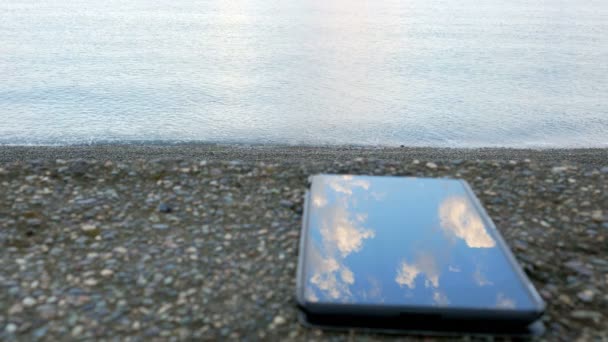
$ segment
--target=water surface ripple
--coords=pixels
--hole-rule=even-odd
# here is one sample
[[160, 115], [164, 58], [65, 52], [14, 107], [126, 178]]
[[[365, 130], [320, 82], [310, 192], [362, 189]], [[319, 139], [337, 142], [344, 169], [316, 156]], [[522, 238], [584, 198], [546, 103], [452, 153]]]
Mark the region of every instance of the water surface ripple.
[[192, 141], [242, 143], [392, 145], [424, 146], [608, 147], [608, 2], [596, 0], [506, 0], [458, 1], [436, 0], [330, 0], [221, 0], [97, 1], [5, 0], [0, 2], [0, 144], [70, 144], [121, 141]]

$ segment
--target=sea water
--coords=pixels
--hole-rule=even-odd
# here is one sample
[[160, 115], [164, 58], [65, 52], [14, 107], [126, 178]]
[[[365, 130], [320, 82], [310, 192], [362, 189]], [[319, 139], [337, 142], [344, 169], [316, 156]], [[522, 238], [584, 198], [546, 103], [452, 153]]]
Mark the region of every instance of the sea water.
[[601, 0], [255, 0], [142, 0], [66, 1], [0, 0], [0, 144], [70, 144], [116, 142], [173, 142], [190, 141], [232, 143], [387, 145], [427, 146], [608, 147], [608, 2]]

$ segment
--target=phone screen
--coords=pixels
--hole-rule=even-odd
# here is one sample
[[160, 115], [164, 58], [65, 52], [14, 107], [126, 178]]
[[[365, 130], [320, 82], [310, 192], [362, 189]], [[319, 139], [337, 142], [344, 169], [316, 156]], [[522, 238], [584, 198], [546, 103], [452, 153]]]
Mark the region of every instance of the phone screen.
[[445, 179], [321, 175], [313, 177], [309, 199], [303, 274], [303, 297], [307, 302], [410, 306], [421, 307], [430, 306], [472, 309], [533, 310], [538, 306], [513, 267], [497, 238], [498, 234], [461, 181]]

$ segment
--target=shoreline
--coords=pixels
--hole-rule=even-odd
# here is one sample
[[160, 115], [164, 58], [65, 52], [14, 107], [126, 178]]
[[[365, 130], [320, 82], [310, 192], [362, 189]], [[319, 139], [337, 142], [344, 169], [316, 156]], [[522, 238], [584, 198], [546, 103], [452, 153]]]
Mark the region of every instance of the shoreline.
[[608, 166], [608, 148], [521, 149], [509, 148], [446, 148], [424, 147], [369, 147], [347, 146], [299, 146], [277, 145], [233, 145], [193, 143], [182, 144], [120, 144], [53, 146], [0, 146], [0, 159], [1, 163], [30, 160], [85, 159], [123, 161], [138, 159], [186, 159], [257, 161], [273, 162], [290, 164], [308, 161], [320, 162], [325, 161], [347, 161], [356, 158], [368, 158], [391, 161], [408, 161], [414, 159], [442, 161], [453, 160], [519, 160], [528, 159], [549, 162], [570, 162], [598, 166]]

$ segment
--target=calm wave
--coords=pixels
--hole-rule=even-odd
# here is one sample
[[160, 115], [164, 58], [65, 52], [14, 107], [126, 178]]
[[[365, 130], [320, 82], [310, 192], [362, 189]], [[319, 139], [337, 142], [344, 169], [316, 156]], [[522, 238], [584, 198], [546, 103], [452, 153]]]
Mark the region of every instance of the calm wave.
[[0, 144], [61, 144], [124, 141], [187, 141], [253, 143], [453, 146], [571, 147], [608, 146], [608, 2], [572, 0], [552, 1], [334, 0], [301, 0], [115, 1], [30, 1], [5, 0], [0, 5]]

